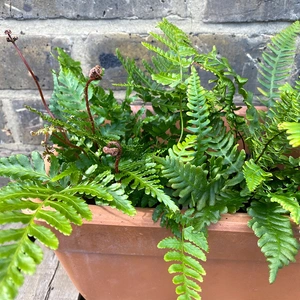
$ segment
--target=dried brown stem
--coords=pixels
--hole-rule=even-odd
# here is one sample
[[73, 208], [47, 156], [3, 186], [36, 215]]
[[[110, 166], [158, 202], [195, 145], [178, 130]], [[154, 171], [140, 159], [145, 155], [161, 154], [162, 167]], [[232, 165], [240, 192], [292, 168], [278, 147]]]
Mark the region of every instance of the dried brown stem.
[[85, 96], [86, 107], [89, 117], [92, 128], [92, 132], [95, 133], [95, 125], [93, 117], [91, 113], [88, 97], [88, 88], [91, 82], [97, 80], [101, 80], [102, 78], [102, 68], [98, 65], [95, 66], [95, 67], [91, 69], [89, 73], [89, 78], [91, 78], [87, 81], [84, 92]]
[[50, 110], [45, 100], [42, 90], [38, 81], [37, 78], [26, 60], [21, 51], [18, 47], [15, 42], [18, 38], [16, 37], [12, 37], [11, 32], [12, 34], [11, 30], [6, 30], [5, 33], [8, 37], [7, 38], [7, 42], [11, 42], [15, 48], [18, 54], [31, 75], [37, 87], [43, 104], [47, 112], [50, 116], [51, 118], [55, 119], [55, 117], [51, 111]]

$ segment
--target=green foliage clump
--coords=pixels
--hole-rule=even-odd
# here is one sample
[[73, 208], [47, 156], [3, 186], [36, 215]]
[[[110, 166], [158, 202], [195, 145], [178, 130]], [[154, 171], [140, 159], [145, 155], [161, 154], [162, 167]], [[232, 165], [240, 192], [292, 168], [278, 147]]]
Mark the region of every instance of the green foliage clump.
[[[155, 54], [150, 62], [143, 61], [143, 67], [138, 67], [132, 59], [123, 57], [118, 49], [117, 55], [128, 74], [125, 97], [121, 104], [111, 91], [105, 91], [97, 82], [104, 76], [100, 67], [88, 78], [82, 74], [80, 63], [73, 60], [62, 49], [56, 49], [60, 70], [53, 73], [54, 89], [49, 106], [52, 114], [45, 114], [32, 108], [27, 108], [45, 120], [45, 126], [34, 134], [44, 134], [45, 153], [50, 163], [49, 173], [45, 171], [44, 157], [34, 151], [31, 156], [17, 155], [0, 159], [0, 175], [14, 180], [0, 190], [0, 224], [23, 223], [19, 229], [8, 228], [0, 231], [0, 298], [13, 300], [24, 279], [24, 274], [32, 274], [42, 259], [42, 251], [32, 238], [52, 249], [57, 249], [58, 241], [51, 227], [69, 236], [72, 231], [71, 223], [80, 226], [84, 219], [91, 220], [92, 216], [88, 204], [109, 205], [131, 216], [135, 214], [135, 207], [155, 207], [153, 218], [172, 230], [173, 236], [162, 240], [157, 247], [168, 250], [164, 259], [172, 263], [168, 271], [175, 275], [173, 279], [179, 299], [200, 299], [201, 283], [206, 272], [200, 262], [207, 260], [209, 225], [218, 222], [224, 213], [247, 212], [251, 218], [249, 225], [258, 239], [258, 245], [268, 261], [270, 272], [269, 282], [274, 282], [278, 270], [295, 260], [299, 244], [293, 233], [291, 221], [300, 224], [299, 158], [291, 156], [292, 147], [300, 146], [299, 116], [300, 112], [299, 96], [300, 84], [288, 82], [296, 50], [296, 38], [300, 31], [300, 23], [296, 22], [274, 37], [264, 51], [259, 68], [259, 100], [267, 109], [259, 112], [253, 104], [254, 94], [244, 88], [247, 80], [236, 73], [225, 58], [221, 57], [215, 47], [208, 54], [199, 53], [183, 31], [164, 19], [157, 25], [163, 34], [150, 33], [157, 43], [142, 45]], [[246, 116], [240, 116], [235, 97], [241, 98], [247, 110]], [[202, 82], [199, 69], [209, 73], [212, 78], [208, 86]], [[137, 114], [132, 114], [131, 106], [137, 98], [143, 103]], [[57, 154], [53, 154], [53, 143]]]

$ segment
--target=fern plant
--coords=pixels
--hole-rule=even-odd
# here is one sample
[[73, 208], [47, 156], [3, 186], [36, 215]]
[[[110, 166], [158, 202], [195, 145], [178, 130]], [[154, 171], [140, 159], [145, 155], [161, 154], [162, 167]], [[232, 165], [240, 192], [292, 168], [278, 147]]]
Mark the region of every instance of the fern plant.
[[[300, 224], [299, 190], [299, 158], [291, 156], [292, 148], [300, 145], [299, 123], [300, 107], [298, 99], [300, 84], [288, 82], [296, 48], [296, 38], [300, 30], [300, 23], [296, 22], [274, 37], [264, 51], [259, 68], [259, 100], [267, 109], [258, 112], [253, 104], [254, 93], [245, 89], [246, 78], [239, 76], [233, 69], [226, 58], [220, 57], [215, 46], [210, 53], [199, 53], [183, 31], [164, 19], [157, 25], [163, 34], [151, 33], [157, 44], [142, 43], [153, 54], [152, 61], [143, 61], [143, 67], [138, 67], [132, 59], [123, 57], [118, 49], [116, 53], [128, 74], [128, 81], [122, 85], [126, 90], [124, 99], [121, 103], [116, 100], [112, 91], [105, 91], [99, 83], [105, 72], [100, 66], [95, 66], [87, 77], [82, 73], [81, 66], [61, 49], [56, 49], [56, 57], [60, 66], [59, 71], [53, 71], [54, 90], [48, 106], [39, 87], [46, 113], [27, 107], [45, 121], [44, 127], [31, 134], [44, 136], [44, 154], [33, 152], [29, 158], [20, 154], [0, 159], [0, 174], [13, 180], [0, 190], [0, 223], [7, 226], [22, 223], [22, 227], [0, 230], [0, 299], [13, 299], [24, 280], [24, 274], [33, 274], [44, 256], [35, 239], [53, 250], [58, 248], [58, 240], [51, 228], [70, 236], [73, 224], [80, 226], [84, 219], [91, 220], [92, 216], [88, 205], [109, 205], [131, 216], [135, 214], [135, 207], [155, 207], [153, 219], [170, 228], [173, 235], [160, 242], [157, 247], [168, 250], [164, 259], [171, 263], [170, 269], [179, 299], [201, 299], [201, 284], [205, 271], [202, 265], [208, 251], [209, 224], [218, 222], [224, 213], [247, 212], [251, 218], [249, 225], [258, 239], [258, 245], [268, 261], [270, 272], [269, 282], [274, 282], [279, 269], [295, 260], [300, 245], [293, 234], [292, 223]], [[241, 116], [234, 100], [237, 95], [242, 99], [247, 109], [246, 116]], [[213, 77], [208, 88], [199, 75], [199, 69], [206, 71]], [[131, 108], [137, 98], [145, 104], [133, 115]], [[8, 40], [16, 47], [16, 40], [8, 30]], [[50, 168], [46, 173], [45, 160], [50, 163]], [[49, 226], [43, 226], [38, 220], [46, 222]]]

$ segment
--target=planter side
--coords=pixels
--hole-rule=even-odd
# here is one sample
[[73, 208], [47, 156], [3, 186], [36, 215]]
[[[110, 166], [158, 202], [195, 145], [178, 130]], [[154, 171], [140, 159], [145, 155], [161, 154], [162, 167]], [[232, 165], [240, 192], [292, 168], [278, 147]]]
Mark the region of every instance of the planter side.
[[[153, 300], [173, 300], [177, 298], [171, 275], [167, 272], [168, 264], [164, 262], [163, 257], [165, 251], [157, 249], [157, 242], [170, 235], [170, 231], [151, 221], [153, 209], [138, 209], [136, 217], [129, 217], [120, 212], [109, 207], [102, 207], [90, 206], [93, 213], [93, 221], [84, 223], [83, 227], [75, 227], [71, 237], [65, 237], [59, 234], [60, 246], [56, 254], [73, 282], [82, 295], [88, 300], [138, 300], [142, 299]], [[247, 225], [249, 218], [246, 214], [236, 214], [234, 215], [225, 215], [219, 223], [210, 227], [209, 234], [209, 241], [210, 249], [207, 262], [203, 264], [207, 272], [202, 285], [202, 299], [207, 300], [219, 299], [226, 300], [283, 300], [298, 299], [300, 295], [300, 254], [297, 262], [279, 271], [275, 284], [268, 284], [268, 267], [264, 257], [257, 246], [257, 239]]]

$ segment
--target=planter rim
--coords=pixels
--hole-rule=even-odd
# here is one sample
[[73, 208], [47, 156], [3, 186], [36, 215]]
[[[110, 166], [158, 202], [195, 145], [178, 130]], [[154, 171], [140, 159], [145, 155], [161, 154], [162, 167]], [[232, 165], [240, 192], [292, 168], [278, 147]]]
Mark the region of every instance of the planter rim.
[[[136, 215], [132, 216], [129, 216], [118, 210], [114, 208], [107, 206], [103, 206], [89, 205], [93, 215], [93, 219], [90, 221], [84, 221], [83, 224], [97, 224], [115, 226], [134, 227], [140, 227], [161, 228], [159, 221], [155, 223], [152, 219], [152, 215], [154, 210], [153, 208], [136, 208]], [[249, 233], [253, 234], [252, 228], [248, 227], [248, 222], [251, 218], [248, 214], [244, 213], [239, 213], [229, 214], [227, 213], [222, 215], [221, 219], [215, 224], [211, 224], [208, 229], [209, 231], [242, 232]], [[297, 238], [300, 238], [300, 226], [293, 226], [294, 232]]]

